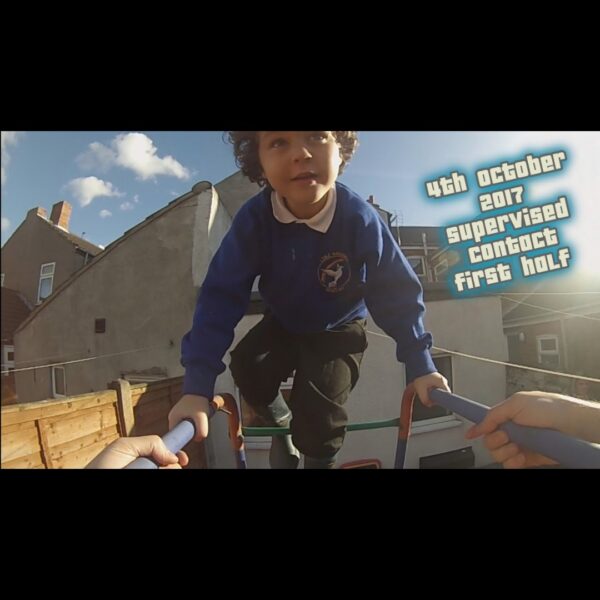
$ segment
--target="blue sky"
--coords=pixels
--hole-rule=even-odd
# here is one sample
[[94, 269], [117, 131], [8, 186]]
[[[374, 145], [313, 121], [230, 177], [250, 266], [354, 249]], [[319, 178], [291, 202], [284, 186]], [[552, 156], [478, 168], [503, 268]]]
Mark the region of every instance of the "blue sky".
[[[2, 245], [10, 237], [32, 207], [41, 206], [49, 212], [54, 203], [66, 199], [73, 207], [69, 230], [95, 244], [106, 246], [148, 216], [191, 188], [197, 181], [206, 180], [217, 183], [236, 171], [230, 145], [223, 141], [222, 132], [2, 132]], [[600, 225], [600, 132], [359, 132], [360, 147], [340, 179], [365, 198], [372, 193], [383, 208], [398, 213], [403, 225], [442, 225], [467, 221], [479, 216], [474, 174], [477, 169], [523, 158], [528, 153], [538, 154], [564, 149], [568, 156], [564, 173], [525, 180], [527, 199], [534, 203], [555, 200], [558, 194], [567, 193], [575, 214], [561, 229], [561, 237], [576, 247], [578, 265], [597, 272], [600, 259], [598, 236]], [[425, 198], [424, 183], [428, 178], [449, 174], [454, 169], [467, 174], [470, 190], [458, 196], [434, 200]]]

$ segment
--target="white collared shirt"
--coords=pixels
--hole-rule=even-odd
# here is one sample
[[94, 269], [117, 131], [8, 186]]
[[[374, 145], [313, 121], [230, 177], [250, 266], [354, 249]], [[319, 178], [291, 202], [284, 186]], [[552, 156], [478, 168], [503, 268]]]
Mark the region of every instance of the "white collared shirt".
[[326, 233], [331, 225], [335, 212], [337, 197], [335, 186], [328, 192], [328, 196], [324, 206], [316, 215], [308, 219], [304, 219], [298, 218], [289, 211], [280, 195], [274, 190], [271, 195], [271, 201], [273, 212], [275, 219], [282, 223], [303, 223], [313, 229], [322, 233]]

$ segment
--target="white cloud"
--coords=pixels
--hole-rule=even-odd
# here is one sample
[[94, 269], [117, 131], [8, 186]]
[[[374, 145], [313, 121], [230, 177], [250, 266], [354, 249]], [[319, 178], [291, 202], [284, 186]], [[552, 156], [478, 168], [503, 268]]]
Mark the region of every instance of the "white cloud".
[[137, 194], [135, 194], [133, 198], [134, 203], [139, 203], [139, 195]]
[[104, 209], [100, 211], [99, 215], [101, 218], [105, 218], [113, 216], [112, 215], [112, 213], [108, 210]]
[[23, 136], [23, 132], [3, 131], [0, 134], [1, 164], [1, 184], [4, 185], [7, 177], [7, 169], [10, 162], [10, 156], [8, 149], [10, 145], [16, 145]]
[[98, 142], [94, 142], [89, 145], [89, 150], [83, 153], [76, 158], [77, 163], [83, 170], [92, 170], [96, 169], [106, 173], [114, 163], [115, 165], [117, 156], [116, 152]]
[[115, 196], [119, 197], [125, 195], [115, 188], [112, 183], [91, 176], [89, 177], [72, 179], [65, 187], [70, 190], [73, 195], [79, 202], [82, 207], [89, 205], [94, 198], [104, 196], [111, 197]]
[[135, 208], [133, 204], [131, 202], [127, 201], [120, 205], [120, 209], [125, 211], [128, 210], [132, 210]]
[[158, 156], [158, 150], [153, 141], [143, 133], [120, 134], [110, 142], [110, 148], [98, 142], [90, 143], [88, 151], [79, 156], [76, 160], [79, 165], [86, 169], [98, 168], [105, 171], [112, 166], [118, 166], [132, 170], [136, 175], [138, 179], [144, 180], [153, 179], [159, 175], [173, 176], [179, 179], [189, 179], [191, 172], [170, 155], [162, 157]]
[[1, 230], [4, 231], [10, 228], [10, 224], [11, 226], [9, 219], [5, 217], [2, 217], [1, 220]]

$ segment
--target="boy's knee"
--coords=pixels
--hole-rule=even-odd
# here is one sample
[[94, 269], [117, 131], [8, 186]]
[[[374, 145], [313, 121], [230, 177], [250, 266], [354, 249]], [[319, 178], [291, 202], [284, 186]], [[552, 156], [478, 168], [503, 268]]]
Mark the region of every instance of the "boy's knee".
[[294, 445], [303, 455], [317, 459], [327, 460], [333, 458], [339, 451], [343, 444], [345, 436], [345, 427], [341, 427], [334, 430], [330, 430], [326, 432], [306, 431], [295, 431], [293, 424], [294, 420], [292, 418], [292, 440]]
[[323, 365], [317, 365], [313, 368], [306, 371], [308, 384], [312, 389], [312, 391], [328, 401], [342, 406], [346, 401], [358, 378], [358, 369], [353, 368], [346, 359], [338, 359]]
[[323, 401], [313, 402], [317, 398], [304, 397], [309, 402], [297, 402], [291, 407], [293, 416], [290, 426], [294, 445], [305, 455], [317, 458], [326, 458], [332, 456], [339, 451], [344, 441], [348, 420], [348, 416], [344, 407], [331, 401], [321, 402]]

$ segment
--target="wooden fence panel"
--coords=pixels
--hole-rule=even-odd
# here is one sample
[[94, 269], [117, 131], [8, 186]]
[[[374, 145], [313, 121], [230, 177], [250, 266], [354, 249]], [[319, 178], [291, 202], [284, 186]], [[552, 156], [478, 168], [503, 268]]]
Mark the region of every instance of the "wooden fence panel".
[[41, 468], [47, 468], [42, 458], [41, 452], [33, 454], [5, 462], [2, 462], [2, 468], [16, 468], [20, 469]]
[[117, 420], [116, 407], [112, 405], [101, 407], [101, 410], [93, 409], [89, 409], [76, 413], [72, 413], [66, 418], [57, 418], [44, 420], [48, 425], [48, 442], [51, 447], [57, 446], [73, 440], [97, 433], [105, 428], [117, 425]]
[[35, 422], [26, 423], [27, 427], [23, 427], [19, 430], [8, 432], [2, 432], [2, 464], [24, 457], [41, 452], [38, 431]]
[[2, 431], [5, 426], [30, 421], [57, 416], [79, 411], [87, 408], [98, 407], [108, 404], [114, 404], [117, 400], [116, 392], [112, 390], [105, 390], [107, 391], [98, 392], [56, 400], [14, 405], [2, 407]]
[[90, 434], [50, 447], [50, 458], [54, 461], [63, 458], [73, 452], [79, 451], [86, 447], [103, 441], [107, 444], [114, 439], [120, 437], [118, 429], [115, 425]]
[[[56, 460], [55, 468], [83, 468], [96, 456], [102, 451], [111, 440], [108, 438], [85, 447], [80, 450], [70, 453]], [[118, 437], [117, 433], [114, 439]]]
[[[110, 389], [56, 400], [6, 406], [2, 407], [1, 438], [2, 468], [83, 468], [110, 442], [122, 435], [164, 435], [168, 429], [168, 412], [181, 396], [183, 377], [178, 377], [162, 381], [130, 386], [128, 382], [121, 380], [109, 383]], [[205, 461], [203, 444], [189, 444], [187, 448], [192, 467], [204, 467]]]

